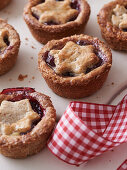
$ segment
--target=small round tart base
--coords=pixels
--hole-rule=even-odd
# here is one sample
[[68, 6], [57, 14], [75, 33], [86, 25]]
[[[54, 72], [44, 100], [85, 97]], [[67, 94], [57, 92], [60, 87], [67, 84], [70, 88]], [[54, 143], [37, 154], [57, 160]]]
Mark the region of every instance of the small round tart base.
[[121, 50], [126, 51], [127, 49], [127, 30], [125, 33], [123, 30], [116, 26], [112, 24], [111, 19], [112, 14], [113, 10], [116, 6], [117, 4], [127, 7], [127, 0], [115, 0], [117, 1], [113, 1], [105, 5], [104, 6], [100, 11], [97, 17], [98, 19], [98, 23], [100, 27], [102, 36], [111, 48], [115, 50]]
[[[29, 97], [33, 98], [38, 101], [45, 111], [45, 113], [43, 117], [41, 119], [31, 130], [31, 131], [25, 134], [15, 136], [13, 135], [0, 135], [0, 153], [4, 155], [5, 156], [12, 158], [24, 158], [28, 156], [33, 155], [39, 152], [44, 148], [51, 133], [55, 125], [56, 113], [56, 112], [49, 97], [43, 94], [32, 90], [32, 91], [27, 92], [27, 95], [29, 95]], [[0, 103], [4, 100], [13, 100], [16, 96], [16, 94], [8, 95], [0, 93]], [[29, 90], [28, 88], [24, 88], [24, 89], [28, 89]]]
[[32, 16], [31, 8], [34, 6], [35, 6], [41, 2], [40, 0], [30, 0], [29, 2], [24, 9], [24, 19], [26, 23], [27, 24], [29, 29], [33, 36], [36, 40], [43, 44], [45, 44], [49, 41], [55, 39], [59, 39], [76, 34], [79, 34], [84, 32], [84, 29], [86, 25], [89, 18], [90, 12], [90, 7], [86, 0], [77, 0], [80, 2], [80, 6], [81, 8], [77, 18], [73, 21], [68, 22], [64, 24], [56, 25], [48, 25], [40, 23], [34, 16]]
[[[39, 64], [39, 69], [43, 77], [47, 83], [49, 87], [53, 90], [53, 92], [60, 96], [67, 98], [82, 98], [91, 95], [101, 88], [107, 77], [112, 64], [112, 57], [111, 50], [102, 42], [96, 38], [91, 37], [86, 35], [77, 35], [65, 38], [64, 38], [60, 40], [53, 40], [47, 43], [41, 50], [39, 54], [38, 62]], [[43, 58], [43, 54], [44, 55], [46, 51], [50, 51], [52, 49], [56, 49], [63, 45], [67, 43], [69, 41], [73, 41], [75, 42], [82, 41], [95, 45], [98, 50], [102, 53], [105, 61], [101, 66], [89, 72], [89, 73], [73, 77], [68, 77], [60, 76], [57, 74], [55, 72], [52, 68], [47, 65]]]
[[12, 0], [0, 0], [0, 10], [6, 7], [11, 1]]
[[20, 44], [20, 39], [19, 35], [15, 29], [5, 21], [1, 19], [0, 20], [0, 29], [4, 29], [8, 31], [8, 35], [9, 43], [8, 47], [6, 48], [2, 54], [0, 52], [0, 75], [2, 75], [6, 73], [15, 65], [17, 58], [19, 50]]

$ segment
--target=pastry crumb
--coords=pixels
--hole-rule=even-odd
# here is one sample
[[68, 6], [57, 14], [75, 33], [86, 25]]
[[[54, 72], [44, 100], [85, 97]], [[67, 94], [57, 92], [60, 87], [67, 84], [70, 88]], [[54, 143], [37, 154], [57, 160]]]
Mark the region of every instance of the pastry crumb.
[[28, 38], [26, 36], [25, 40], [28, 41]]
[[12, 81], [12, 78], [9, 78], [9, 81]]
[[33, 60], [33, 57], [30, 58]]
[[114, 82], [110, 83], [113, 85], [114, 85]]
[[34, 80], [35, 78], [33, 75], [32, 79]]
[[33, 46], [31, 46], [32, 49], [37, 49]]
[[18, 79], [20, 81], [25, 81], [23, 80], [29, 76], [27, 75], [25, 75], [19, 74]]

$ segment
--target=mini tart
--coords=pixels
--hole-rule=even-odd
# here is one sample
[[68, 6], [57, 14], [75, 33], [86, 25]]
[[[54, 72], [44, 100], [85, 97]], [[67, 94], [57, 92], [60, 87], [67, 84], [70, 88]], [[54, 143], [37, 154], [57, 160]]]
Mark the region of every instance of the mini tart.
[[12, 0], [0, 0], [0, 9], [2, 9], [6, 7], [11, 1]]
[[30, 88], [15, 88], [11, 89], [7, 89], [3, 90], [0, 94], [0, 148], [0, 152], [5, 156], [13, 158], [24, 158], [30, 155], [36, 154], [37, 153], [42, 150], [43, 147], [45, 146], [48, 139], [53, 129], [55, 124], [56, 112], [49, 97], [45, 95], [35, 91], [34, 89]]
[[[44, 0], [46, 1], [40, 0], [29, 0], [29, 2], [26, 6], [24, 10], [24, 19], [30, 30], [35, 39], [41, 43], [45, 44], [46, 43], [50, 40], [55, 39], [60, 39], [64, 37], [70, 36], [74, 34], [78, 34], [84, 31], [84, 28], [89, 18], [90, 12], [90, 7], [86, 0], [62, 0], [64, 1], [58, 0]], [[66, 8], [66, 6], [59, 10], [59, 14], [56, 14], [55, 10], [50, 14], [49, 10], [51, 10], [54, 8], [52, 3], [56, 3], [56, 9], [58, 5], [62, 3], [66, 3], [69, 4]], [[47, 9], [47, 13], [45, 12], [45, 6], [43, 7], [43, 12], [40, 12], [41, 10], [38, 11], [38, 5], [42, 4], [46, 2], [47, 4], [47, 1], [48, 1], [49, 4]], [[64, 11], [64, 19], [63, 17], [62, 10]], [[65, 11], [66, 9], [67, 7], [67, 11]]]
[[2, 75], [9, 71], [15, 64], [17, 59], [17, 55], [18, 55], [20, 44], [20, 40], [19, 35], [14, 28], [5, 21], [1, 19], [0, 20], [0, 75]]
[[64, 38], [60, 40], [53, 40], [47, 43], [41, 50], [39, 54], [38, 62], [39, 64], [39, 69], [41, 73], [48, 85], [57, 95], [68, 98], [82, 98], [90, 95], [97, 91], [97, 90], [101, 88], [107, 77], [109, 71], [112, 64], [112, 57], [111, 50], [102, 42], [96, 38], [90, 37], [92, 36], [82, 35], [76, 35], [70, 37]]
[[98, 22], [100, 26], [102, 35], [103, 37], [107, 42], [110, 47], [115, 50], [127, 50], [127, 0], [115, 0], [117, 1], [113, 1], [105, 5], [100, 11], [98, 15]]

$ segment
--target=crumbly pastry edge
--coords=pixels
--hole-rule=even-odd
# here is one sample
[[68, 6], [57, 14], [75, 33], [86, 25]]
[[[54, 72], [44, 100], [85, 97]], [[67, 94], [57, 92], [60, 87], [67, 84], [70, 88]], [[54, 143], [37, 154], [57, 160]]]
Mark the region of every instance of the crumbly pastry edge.
[[70, 22], [64, 23], [66, 24], [54, 25], [49, 25], [41, 24], [36, 18], [32, 16], [31, 9], [34, 6], [40, 2], [40, 0], [29, 0], [28, 4], [25, 6], [23, 16], [26, 23], [27, 24], [30, 31], [36, 40], [40, 42], [41, 43], [45, 44], [49, 41], [53, 39], [60, 39], [64, 37], [70, 36], [74, 34], [79, 34], [84, 31], [85, 25], [86, 25], [90, 15], [90, 7], [86, 0], [80, 0], [82, 5], [81, 6], [81, 11], [76, 20]]
[[[33, 128], [31, 132], [21, 136], [13, 136], [1, 135], [0, 138], [0, 153], [4, 155], [5, 156], [13, 158], [24, 158], [31, 155], [35, 154], [41, 151], [44, 146], [45, 146], [50, 135], [54, 127], [56, 118], [56, 112], [49, 97], [43, 94], [36, 92], [32, 93], [29, 95], [33, 97], [42, 104], [43, 108], [46, 109], [46, 113], [45, 115], [39, 123]], [[4, 99], [7, 100], [13, 98], [13, 95], [5, 95], [1, 94], [0, 97], [0, 104]]]
[[12, 0], [0, 0], [0, 10], [6, 7], [11, 1]]
[[0, 19], [0, 26], [1, 30], [3, 28], [7, 29], [9, 33], [10, 45], [9, 44], [10, 48], [6, 49], [2, 55], [2, 57], [0, 57], [0, 75], [2, 75], [6, 73], [15, 65], [17, 58], [19, 50], [20, 44], [20, 39], [19, 35], [15, 29], [4, 20]]
[[127, 32], [124, 32], [116, 26], [112, 24], [111, 19], [112, 10], [114, 9], [117, 4], [124, 5], [124, 6], [126, 5], [127, 7], [127, 0], [117, 0], [113, 1], [103, 6], [98, 15], [97, 14], [98, 23], [100, 27], [102, 36], [111, 48], [115, 50], [121, 50], [126, 51], [127, 49]]
[[[64, 38], [60, 40], [53, 40], [47, 43], [41, 50], [38, 56], [38, 66], [41, 73], [43, 77], [47, 83], [50, 88], [57, 94], [63, 97], [70, 98], [82, 98], [90, 95], [97, 91], [97, 90], [101, 88], [107, 77], [112, 64], [112, 54], [110, 48], [103, 43], [105, 42], [100, 41], [98, 38], [85, 35], [81, 34], [82, 35], [75, 35], [70, 37]], [[75, 77], [63, 77], [56, 74], [53, 69], [50, 68], [42, 58], [43, 54], [47, 51], [51, 51], [49, 50], [53, 48], [52, 47], [59, 44], [59, 43], [64, 44], [68, 41], [70, 41], [71, 40], [76, 40], [74, 41], [83, 40], [87, 40], [96, 42], [99, 46], [99, 47], [103, 52], [106, 56], [108, 61], [106, 63], [87, 74]]]

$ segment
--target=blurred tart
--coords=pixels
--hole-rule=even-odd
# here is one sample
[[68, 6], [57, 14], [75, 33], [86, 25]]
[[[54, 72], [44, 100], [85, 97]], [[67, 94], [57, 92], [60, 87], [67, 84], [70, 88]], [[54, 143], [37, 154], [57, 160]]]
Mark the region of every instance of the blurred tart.
[[11, 1], [12, 0], [0, 0], [0, 9], [2, 9], [6, 7]]
[[1, 19], [0, 20], [0, 75], [4, 74], [10, 70], [15, 64], [17, 59], [17, 57], [19, 50], [20, 44], [20, 40], [19, 35], [14, 28], [5, 21]]
[[30, 0], [28, 4], [26, 6], [24, 10], [24, 19], [30, 30], [35, 39], [40, 42], [45, 44], [46, 43], [50, 40], [54, 39], [58, 39], [69, 36], [74, 34], [78, 34], [84, 31], [84, 28], [89, 18], [90, 12], [90, 7], [86, 1], [87, 0]]
[[100, 26], [102, 35], [103, 37], [111, 48], [117, 50], [127, 50], [127, 0], [115, 0], [117, 1], [113, 1], [105, 5], [100, 11], [98, 15], [98, 22]]

